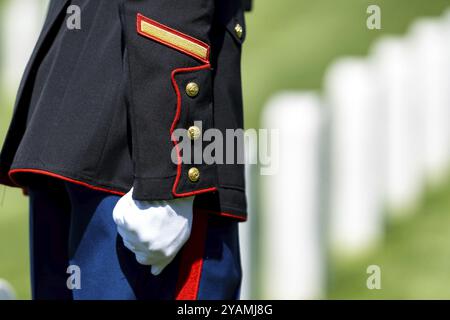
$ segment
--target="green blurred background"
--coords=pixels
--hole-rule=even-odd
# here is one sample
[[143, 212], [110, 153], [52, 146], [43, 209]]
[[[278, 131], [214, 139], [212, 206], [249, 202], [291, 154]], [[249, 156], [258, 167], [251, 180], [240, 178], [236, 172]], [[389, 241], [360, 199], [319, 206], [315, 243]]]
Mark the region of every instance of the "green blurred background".
[[[326, 68], [339, 56], [350, 55], [366, 55], [372, 42], [383, 34], [404, 34], [411, 22], [421, 16], [439, 16], [450, 4], [450, 0], [389, 0], [377, 1], [355, 0], [285, 0], [281, 1], [255, 0], [253, 12], [247, 15], [247, 37], [244, 49], [243, 70], [246, 127], [258, 127], [260, 111], [269, 97], [280, 90], [293, 89], [320, 89]], [[439, 190], [428, 190], [419, 213], [406, 221], [388, 226], [387, 234], [382, 245], [358, 259], [333, 259], [330, 265], [327, 298], [339, 299], [406, 298], [418, 299], [439, 298], [450, 298], [450, 184]], [[0, 187], [0, 277], [8, 280], [14, 287], [19, 298], [30, 299], [29, 276], [27, 199], [17, 190]], [[13, 96], [2, 94], [0, 98], [0, 140], [2, 140], [12, 113]], [[366, 267], [371, 264], [379, 265], [383, 269], [382, 290], [367, 290], [366, 285]], [[367, 30], [366, 25], [366, 8], [372, 4], [380, 5], [382, 12], [382, 30]], [[3, 3], [7, 0], [0, 0], [0, 11]]]

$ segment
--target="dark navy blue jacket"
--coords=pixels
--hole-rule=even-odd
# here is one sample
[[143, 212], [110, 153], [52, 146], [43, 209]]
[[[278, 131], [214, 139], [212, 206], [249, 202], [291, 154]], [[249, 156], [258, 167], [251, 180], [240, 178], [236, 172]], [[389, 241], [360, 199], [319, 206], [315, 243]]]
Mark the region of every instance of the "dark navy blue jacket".
[[[242, 45], [245, 39], [244, 2], [239, 0], [53, 0], [40, 37], [26, 70], [19, 89], [12, 121], [0, 155], [0, 182], [8, 185], [26, 187], [36, 175], [44, 174], [115, 194], [124, 194], [134, 185], [134, 198], [140, 200], [163, 200], [196, 195], [196, 207], [243, 220], [246, 216], [244, 169], [242, 164], [188, 164], [172, 162], [171, 153], [176, 143], [171, 133], [178, 128], [188, 128], [195, 121], [202, 121], [202, 130], [213, 128], [221, 130], [243, 128], [243, 120], [240, 65]], [[81, 8], [81, 29], [67, 28], [67, 22], [72, 4]], [[190, 82], [198, 83], [199, 91], [193, 98], [184, 90]], [[191, 181], [188, 172], [194, 165], [200, 172], [199, 181]]]

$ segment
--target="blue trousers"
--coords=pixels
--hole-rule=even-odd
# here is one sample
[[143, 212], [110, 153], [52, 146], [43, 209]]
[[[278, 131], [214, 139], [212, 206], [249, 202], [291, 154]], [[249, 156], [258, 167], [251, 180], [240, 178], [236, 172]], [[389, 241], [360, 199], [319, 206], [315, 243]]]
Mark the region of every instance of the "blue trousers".
[[124, 247], [112, 218], [112, 210], [120, 197], [61, 180], [43, 177], [29, 187], [30, 205], [30, 238], [32, 295], [34, 299], [65, 299], [69, 300], [100, 299], [159, 299], [163, 300], [180, 299], [238, 299], [241, 279], [241, 264], [240, 259], [237, 222], [227, 218], [194, 210], [193, 228], [190, 238], [170, 265], [158, 276], [152, 276], [149, 266], [143, 266], [136, 262], [134, 254]]

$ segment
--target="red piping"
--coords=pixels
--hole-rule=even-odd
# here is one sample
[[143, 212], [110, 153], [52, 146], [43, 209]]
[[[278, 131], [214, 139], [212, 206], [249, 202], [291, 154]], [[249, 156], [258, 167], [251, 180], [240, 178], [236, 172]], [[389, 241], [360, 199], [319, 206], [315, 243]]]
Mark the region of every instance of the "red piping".
[[10, 178], [13, 182], [17, 184], [12, 176], [17, 173], [29, 173], [40, 174], [56, 178], [76, 184], [95, 190], [109, 193], [122, 196], [126, 194], [123, 192], [118, 191], [100, 187], [97, 187], [81, 181], [70, 178], [57, 174], [48, 171], [35, 169], [11, 169], [8, 174]]
[[212, 213], [217, 214], [221, 216], [232, 218], [239, 220], [244, 222], [247, 221], [247, 218], [240, 216], [228, 213], [222, 212], [214, 213], [216, 212], [210, 211]]
[[[105, 192], [121, 196], [125, 195], [126, 193], [101, 187], [97, 187], [81, 181], [70, 178], [57, 174], [48, 171], [37, 169], [13, 169], [8, 172], [9, 177], [14, 184], [18, 187], [24, 189], [14, 180], [13, 175], [17, 173], [26, 173], [41, 174], [73, 183], [86, 187], [93, 190]], [[246, 219], [240, 216], [235, 215], [228, 213], [209, 210], [203, 209], [196, 209], [197, 211], [201, 211], [207, 213], [215, 214], [240, 220], [245, 221]]]
[[172, 83], [174, 87], [177, 97], [177, 107], [175, 117], [173, 121], [172, 125], [170, 129], [170, 133], [172, 141], [176, 149], [177, 155], [177, 173], [175, 181], [172, 190], [173, 195], [178, 197], [187, 196], [191, 196], [203, 193], [215, 191], [218, 189], [215, 187], [205, 189], [182, 193], [177, 193], [176, 189], [179, 183], [180, 177], [181, 177], [182, 163], [180, 152], [177, 139], [172, 135], [178, 123], [180, 117], [181, 111], [181, 94], [177, 83], [175, 77], [178, 73], [187, 72], [192, 72], [205, 69], [209, 69], [211, 66], [209, 63], [204, 65], [196, 67], [182, 68], [176, 69], [172, 72], [171, 77]]
[[196, 211], [208, 214], [212, 214], [235, 219], [243, 222], [246, 221], [248, 220], [246, 219], [248, 218], [244, 217], [230, 213], [224, 212], [215, 211], [206, 209], [198, 208], [200, 209], [196, 209]]

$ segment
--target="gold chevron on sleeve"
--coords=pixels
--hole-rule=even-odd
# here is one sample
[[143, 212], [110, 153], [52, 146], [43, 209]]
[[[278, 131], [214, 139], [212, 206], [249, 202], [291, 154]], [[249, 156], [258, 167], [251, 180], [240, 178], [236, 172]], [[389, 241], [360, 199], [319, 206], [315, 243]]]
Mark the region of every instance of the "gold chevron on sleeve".
[[137, 22], [137, 30], [139, 34], [159, 42], [196, 58], [204, 62], [209, 62], [209, 46], [201, 41], [171, 28], [161, 24], [138, 13]]

